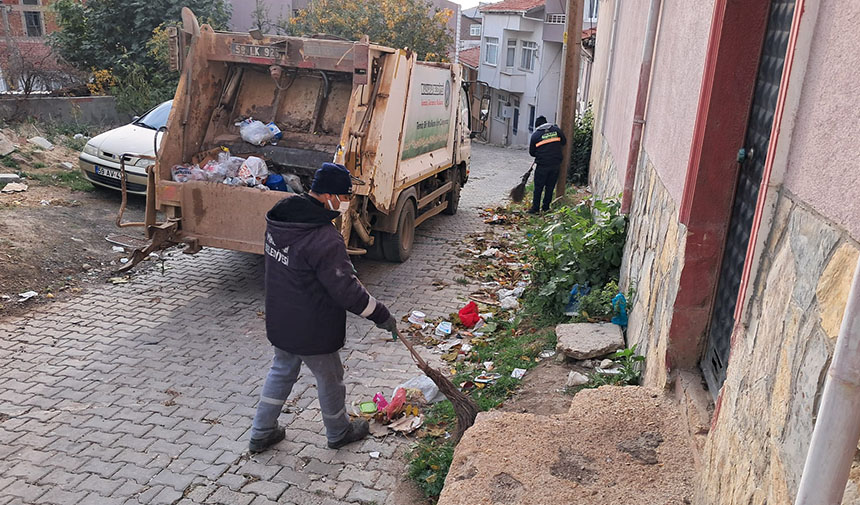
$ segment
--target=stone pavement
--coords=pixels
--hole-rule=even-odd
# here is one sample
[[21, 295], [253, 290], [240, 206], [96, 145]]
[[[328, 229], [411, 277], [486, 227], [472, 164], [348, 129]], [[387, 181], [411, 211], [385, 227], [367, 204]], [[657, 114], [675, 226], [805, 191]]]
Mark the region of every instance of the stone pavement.
[[[264, 331], [261, 256], [210, 249], [193, 256], [173, 254], [164, 272], [156, 268], [134, 277], [129, 284], [104, 285], [66, 301], [40, 306], [28, 315], [0, 320], [0, 504], [255, 504], [280, 503], [333, 505], [345, 503], [401, 504], [418, 502], [394, 490], [402, 485], [408, 439], [393, 436], [356, 443], [338, 451], [327, 449], [312, 375], [303, 372], [280, 421], [288, 426], [287, 440], [257, 456], [247, 454], [248, 430], [271, 353]], [[418, 229], [413, 257], [403, 265], [356, 260], [360, 278], [398, 316], [420, 308], [432, 318], [458, 310], [470, 287], [456, 284], [459, 242], [466, 233], [484, 229], [477, 208], [500, 202], [530, 164], [527, 152], [476, 145], [473, 150], [472, 176], [463, 191], [458, 215], [434, 217]], [[368, 399], [378, 390], [390, 395], [393, 388], [418, 372], [403, 345], [391, 342], [368, 321], [350, 315], [344, 360], [349, 401]], [[448, 284], [440, 290], [432, 285], [434, 279]]]

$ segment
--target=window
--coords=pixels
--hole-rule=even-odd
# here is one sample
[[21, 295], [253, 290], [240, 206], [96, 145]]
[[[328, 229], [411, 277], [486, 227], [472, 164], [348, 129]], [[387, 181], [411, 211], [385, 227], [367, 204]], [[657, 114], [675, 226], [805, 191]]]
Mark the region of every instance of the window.
[[596, 21], [598, 14], [598, 10], [599, 8], [597, 0], [586, 0], [584, 7], [584, 12], [586, 19], [592, 22]]
[[515, 56], [516, 52], [517, 40], [515, 39], [508, 39], [507, 44], [506, 61], [505, 66], [511, 68], [515, 66]]
[[27, 36], [32, 37], [43, 37], [43, 32], [41, 12], [37, 11], [25, 11], [24, 16]]
[[23, 0], [22, 3], [24, 5], [39, 5], [39, 0]]
[[534, 131], [535, 111], [535, 106], [533, 105], [529, 105], [529, 132], [533, 132]]
[[565, 24], [566, 18], [565, 14], [546, 14], [546, 24]]
[[496, 65], [497, 61], [499, 40], [497, 37], [484, 37], [485, 45], [485, 58], [484, 63], [491, 65]]
[[471, 24], [470, 27], [470, 36], [475, 37], [479, 37], [481, 34], [481, 24]]
[[497, 104], [495, 112], [495, 118], [499, 120], [504, 120], [504, 114], [503, 110], [507, 105], [507, 97], [501, 94], [497, 94]]
[[537, 43], [528, 41], [522, 41], [522, 51], [520, 67], [523, 70], [530, 71], [534, 70], [537, 53]]

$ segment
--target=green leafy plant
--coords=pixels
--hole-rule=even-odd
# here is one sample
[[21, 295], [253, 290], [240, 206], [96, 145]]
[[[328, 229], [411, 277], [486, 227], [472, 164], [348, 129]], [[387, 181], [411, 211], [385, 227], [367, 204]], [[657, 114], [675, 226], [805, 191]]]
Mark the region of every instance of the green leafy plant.
[[449, 442], [437, 444], [430, 440], [422, 440], [412, 449], [412, 457], [409, 463], [408, 475], [428, 497], [437, 497], [441, 492], [454, 454], [454, 445]]
[[626, 217], [620, 213], [620, 202], [616, 200], [603, 200], [593, 197], [573, 207], [561, 207], [550, 216], [553, 223], [529, 229], [528, 240], [533, 261], [532, 286], [527, 298], [527, 303], [536, 312], [545, 314], [559, 320], [563, 319], [563, 309], [573, 285], [605, 286], [609, 281], [617, 281], [626, 235]]
[[621, 374], [618, 374], [620, 382], [626, 385], [638, 385], [641, 380], [641, 372], [639, 364], [645, 361], [645, 357], [637, 354], [636, 353], [637, 344], [632, 347], [618, 351], [611, 355], [610, 358], [619, 362]]
[[591, 155], [594, 119], [591, 107], [589, 106], [582, 115], [577, 117], [575, 121], [571, 143], [571, 155], [569, 169], [567, 175], [567, 182], [576, 185], [584, 185], [588, 183], [588, 173]]

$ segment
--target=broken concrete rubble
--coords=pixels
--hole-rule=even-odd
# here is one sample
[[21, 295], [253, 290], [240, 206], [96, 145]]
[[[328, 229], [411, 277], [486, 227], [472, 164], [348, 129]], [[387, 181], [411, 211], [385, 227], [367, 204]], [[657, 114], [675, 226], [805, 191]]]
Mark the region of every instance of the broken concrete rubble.
[[15, 182], [20, 182], [20, 176], [16, 174], [8, 173], [0, 173], [0, 184], [5, 184]]
[[54, 145], [49, 141], [43, 137], [39, 136], [28, 138], [28, 142], [33, 144], [44, 150], [50, 150], [54, 148]]
[[583, 360], [603, 356], [624, 348], [624, 340], [620, 327], [610, 323], [571, 323], [569, 324], [561, 324], [556, 327], [556, 333], [558, 337], [557, 350], [572, 359]]

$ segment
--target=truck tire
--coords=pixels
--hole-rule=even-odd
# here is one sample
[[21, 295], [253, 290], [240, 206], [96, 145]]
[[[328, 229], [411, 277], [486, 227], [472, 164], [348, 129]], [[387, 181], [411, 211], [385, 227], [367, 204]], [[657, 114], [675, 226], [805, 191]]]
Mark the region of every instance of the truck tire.
[[374, 238], [374, 244], [366, 247], [367, 253], [365, 254], [365, 258], [375, 261], [384, 261], [384, 255], [382, 245], [384, 240], [383, 233], [375, 231], [371, 234]]
[[448, 215], [455, 215], [458, 209], [461, 189], [461, 183], [459, 175], [454, 178], [452, 190], [446, 194], [448, 205], [442, 212]]
[[405, 262], [412, 253], [415, 233], [415, 224], [416, 214], [415, 207], [410, 200], [403, 206], [398, 217], [397, 231], [392, 234], [384, 234], [382, 245], [383, 252], [386, 260], [393, 262]]

